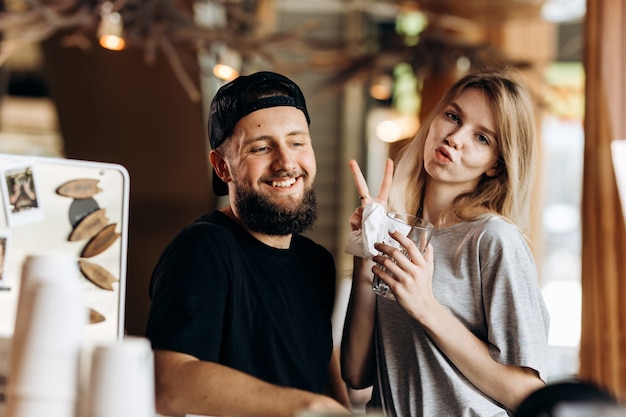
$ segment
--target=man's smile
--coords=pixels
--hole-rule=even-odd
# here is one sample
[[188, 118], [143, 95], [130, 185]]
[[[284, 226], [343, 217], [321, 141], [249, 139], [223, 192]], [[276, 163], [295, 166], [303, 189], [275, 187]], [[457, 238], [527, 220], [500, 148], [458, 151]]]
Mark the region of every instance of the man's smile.
[[286, 178], [288, 179], [279, 180], [275, 180], [270, 183], [274, 187], [289, 187], [296, 183], [297, 179], [298, 178]]

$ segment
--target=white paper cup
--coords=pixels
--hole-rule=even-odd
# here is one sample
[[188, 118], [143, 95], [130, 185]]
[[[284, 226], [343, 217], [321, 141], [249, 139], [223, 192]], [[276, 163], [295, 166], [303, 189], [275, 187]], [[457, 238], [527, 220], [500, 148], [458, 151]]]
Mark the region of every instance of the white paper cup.
[[80, 271], [76, 259], [65, 255], [28, 255], [23, 263], [21, 276], [13, 338], [13, 344], [20, 347], [24, 346], [24, 333], [32, 321], [30, 317], [32, 309], [33, 297], [35, 288], [38, 283], [47, 282], [68, 285], [74, 287], [78, 287], [80, 283]]
[[[75, 260], [68, 257], [35, 257], [27, 259], [25, 264], [14, 335], [11, 348], [12, 356], [8, 386], [7, 417], [33, 417], [37, 415], [74, 417], [79, 385], [80, 356], [83, 340], [83, 333], [88, 320], [88, 313], [85, 303], [85, 295], [78, 279], [78, 267]], [[34, 409], [46, 410], [45, 414], [34, 414]]]
[[0, 336], [0, 417], [4, 417], [6, 414], [6, 402], [8, 395], [8, 381], [10, 364], [10, 360], [11, 338], [7, 336]]
[[11, 376], [8, 388], [8, 396], [10, 402], [13, 396], [24, 397], [49, 401], [55, 401], [76, 402], [79, 383], [79, 364], [76, 353], [54, 355], [47, 353], [40, 354], [33, 352], [34, 354], [21, 355], [22, 364], [17, 368], [17, 372]]
[[11, 397], [7, 405], [7, 416], [34, 417], [40, 416], [43, 417], [75, 417], [75, 404], [63, 401], [48, 401], [27, 397], [18, 397]]
[[76, 285], [66, 285], [65, 283], [41, 282], [36, 284], [34, 289], [31, 293], [30, 311], [26, 312], [28, 317], [25, 328], [21, 330], [23, 337], [20, 341], [22, 345], [18, 348], [14, 347], [14, 352], [25, 351], [60, 353], [69, 352], [73, 353], [82, 346], [84, 329], [88, 321], [88, 311], [85, 304], [84, 293], [83, 289]]
[[82, 289], [76, 286], [43, 281], [35, 284], [27, 320], [23, 325], [21, 340], [13, 339], [11, 377], [9, 384], [9, 395], [13, 392], [55, 399], [60, 395], [64, 397], [75, 397], [78, 380], [78, 369], [84, 329], [87, 323], [87, 314]]
[[93, 350], [90, 375], [85, 408], [85, 417], [155, 417], [154, 379], [154, 371], [153, 354], [150, 343], [147, 339], [140, 337], [127, 337], [119, 341], [96, 345]]
[[67, 404], [68, 407], [75, 407], [79, 384], [79, 370], [82, 341], [82, 334], [87, 322], [87, 315], [81, 287], [51, 281], [35, 283], [32, 293], [32, 301], [27, 305], [31, 310], [26, 312], [27, 319], [22, 324], [21, 339], [12, 341], [12, 362], [8, 387], [8, 417], [31, 417], [33, 414], [12, 414], [20, 410], [11, 406], [11, 402], [22, 401], [51, 403], [57, 408], [65, 406], [57, 403]]

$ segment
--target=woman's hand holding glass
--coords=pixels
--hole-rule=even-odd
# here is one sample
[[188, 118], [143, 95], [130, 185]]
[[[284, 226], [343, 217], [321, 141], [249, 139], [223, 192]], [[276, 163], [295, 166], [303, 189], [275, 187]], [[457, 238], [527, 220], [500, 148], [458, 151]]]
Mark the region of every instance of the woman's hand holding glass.
[[[388, 232], [383, 236], [382, 243], [392, 246], [400, 250], [405, 257], [410, 257], [405, 248], [388, 233], [399, 230], [403, 236], [407, 236], [415, 245], [422, 255], [430, 241], [434, 228], [434, 226], [429, 222], [412, 214], [396, 212], [388, 212], [386, 215], [386, 221], [383, 232]], [[375, 293], [389, 299], [396, 300], [396, 296], [390, 286], [385, 282], [381, 280], [379, 276], [375, 274], [372, 283], [372, 288]], [[388, 273], [391, 280], [394, 276], [393, 273], [387, 269], [383, 267], [383, 271]]]
[[421, 322], [424, 318], [422, 313], [428, 311], [430, 306], [435, 301], [432, 290], [433, 262], [433, 248], [430, 242], [423, 253], [412, 240], [398, 231], [392, 231], [389, 235], [404, 248], [406, 255], [399, 249], [384, 243], [377, 243], [374, 247], [382, 253], [372, 259], [376, 262], [371, 271], [388, 285], [395, 296], [397, 301], [407, 313]]
[[[411, 239], [397, 230], [389, 234], [394, 239], [404, 248], [404, 252], [392, 246], [379, 242], [374, 247], [382, 253], [372, 259], [377, 263], [372, 268], [373, 273], [389, 286], [403, 308], [408, 312], [418, 306], [415, 302], [417, 297], [421, 299], [423, 303], [434, 300], [432, 296], [433, 251], [430, 242], [423, 252], [422, 252]], [[394, 165], [392, 159], [387, 159], [383, 179], [378, 196], [375, 198], [370, 195], [369, 188], [357, 162], [353, 160], [348, 161], [352, 172], [356, 188], [362, 203], [353, 213], [350, 218], [351, 231], [362, 229], [363, 210], [366, 205], [375, 202], [381, 205], [387, 211], [388, 200], [393, 180], [393, 173]], [[412, 301], [409, 306], [408, 300]], [[387, 268], [388, 272], [383, 268]]]

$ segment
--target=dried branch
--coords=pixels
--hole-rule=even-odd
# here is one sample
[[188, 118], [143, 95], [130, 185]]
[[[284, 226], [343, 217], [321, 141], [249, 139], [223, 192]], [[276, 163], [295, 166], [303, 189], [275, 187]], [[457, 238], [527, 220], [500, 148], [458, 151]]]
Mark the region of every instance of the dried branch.
[[174, 72], [177, 77], [186, 91], [189, 97], [192, 101], [196, 102], [201, 100], [201, 94], [185, 70], [180, 58], [175, 49], [167, 38], [162, 37], [159, 42], [161, 49], [167, 57]]
[[[113, 10], [120, 13], [124, 22], [124, 34], [128, 48], [142, 49], [146, 65], [154, 64], [160, 52], [164, 55], [177, 78], [191, 100], [200, 101], [200, 94], [185, 66], [178, 51], [182, 47], [201, 53], [211, 53], [215, 45], [224, 45], [239, 52], [245, 61], [260, 61], [276, 67], [281, 61], [279, 57], [289, 55], [289, 64], [282, 62], [283, 66], [292, 70], [321, 70], [334, 72], [328, 85], [342, 85], [354, 78], [368, 76], [378, 71], [387, 71], [398, 62], [409, 62], [420, 77], [427, 73], [450, 69], [461, 55], [468, 58], [475, 68], [493, 65], [526, 65], [519, 62], [512, 62], [492, 47], [473, 38], [477, 26], [486, 19], [507, 19], [512, 14], [537, 13], [537, 9], [545, 0], [484, 0], [474, 2], [463, 0], [335, 0], [349, 9], [397, 15], [402, 10], [418, 9], [426, 14], [432, 26], [422, 34], [417, 45], [409, 46], [397, 39], [379, 50], [363, 52], [355, 49], [353, 44], [337, 45], [321, 45], [306, 37], [317, 26], [317, 21], [309, 21], [293, 29], [277, 33], [269, 33], [259, 24], [256, 6], [258, 1], [218, 0], [196, 0], [194, 4], [218, 8], [223, 19], [208, 23], [199, 21], [190, 10], [182, 9], [177, 0], [113, 0]], [[100, 13], [105, 0], [22, 0], [15, 6], [0, 14], [0, 32], [3, 36], [0, 53], [0, 65], [4, 64], [15, 51], [26, 43], [38, 43], [61, 30], [76, 29], [62, 40], [64, 46], [91, 47], [100, 19]]]
[[[247, 59], [259, 59], [269, 63], [276, 63], [274, 49], [287, 44], [310, 29], [312, 25], [306, 25], [295, 30], [261, 37], [254, 36], [254, 29], [257, 24], [254, 14], [244, 9], [241, 2], [226, 0], [204, 0], [216, 7], [223, 7], [227, 17], [226, 21], [207, 26], [196, 20], [191, 10], [184, 10], [173, 0], [114, 0], [112, 10], [120, 13], [124, 22], [124, 33], [128, 48], [138, 48], [144, 51], [144, 61], [149, 65], [154, 63], [159, 52], [163, 53], [180, 83], [193, 101], [200, 101], [200, 95], [177, 50], [182, 46], [189, 47], [199, 52], [210, 52], [214, 44], [222, 44], [239, 51]], [[77, 30], [62, 39], [63, 46], [78, 46], [84, 49], [89, 48], [98, 27], [103, 0], [30, 0], [0, 14], [0, 31], [4, 39], [0, 44], [0, 66], [5, 63], [22, 45], [42, 42], [57, 32], [73, 28]]]

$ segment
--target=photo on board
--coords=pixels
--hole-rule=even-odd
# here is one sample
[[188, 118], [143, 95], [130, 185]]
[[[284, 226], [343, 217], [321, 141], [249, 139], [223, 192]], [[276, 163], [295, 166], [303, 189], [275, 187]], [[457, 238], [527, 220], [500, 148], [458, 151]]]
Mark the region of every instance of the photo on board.
[[10, 226], [43, 220], [43, 213], [39, 199], [37, 195], [38, 190], [34, 167], [30, 164], [16, 166], [9, 167], [4, 170], [2, 175], [3, 181], [1, 182], [7, 222]]

